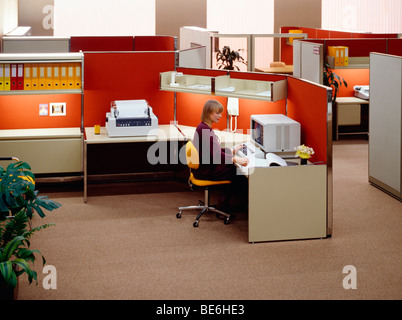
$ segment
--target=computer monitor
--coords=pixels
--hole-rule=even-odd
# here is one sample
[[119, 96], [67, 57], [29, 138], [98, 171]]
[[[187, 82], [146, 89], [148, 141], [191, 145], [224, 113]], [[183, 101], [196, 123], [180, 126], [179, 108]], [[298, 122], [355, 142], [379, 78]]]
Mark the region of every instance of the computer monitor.
[[296, 147], [300, 145], [300, 123], [282, 114], [265, 114], [263, 115], [252, 115], [250, 119], [251, 137], [255, 144], [261, 148], [265, 152], [289, 152], [294, 151]]

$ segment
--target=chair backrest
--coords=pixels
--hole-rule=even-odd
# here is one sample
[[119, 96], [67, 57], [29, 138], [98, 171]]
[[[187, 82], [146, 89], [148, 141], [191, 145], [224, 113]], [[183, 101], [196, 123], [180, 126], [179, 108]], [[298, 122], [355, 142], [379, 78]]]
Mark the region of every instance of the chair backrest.
[[270, 65], [271, 68], [276, 67], [284, 67], [287, 65], [283, 62], [274, 61], [276, 62], [271, 62]]
[[198, 151], [192, 142], [193, 141], [188, 141], [186, 145], [186, 162], [189, 168], [194, 169], [198, 169], [199, 165], [199, 156]]

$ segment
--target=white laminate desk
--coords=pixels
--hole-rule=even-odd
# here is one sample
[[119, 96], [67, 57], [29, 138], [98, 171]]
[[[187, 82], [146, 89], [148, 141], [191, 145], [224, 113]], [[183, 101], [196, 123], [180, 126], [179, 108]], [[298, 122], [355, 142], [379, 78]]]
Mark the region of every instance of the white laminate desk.
[[145, 136], [121, 137], [108, 137], [107, 131], [105, 127], [101, 127], [100, 134], [95, 134], [93, 127], [85, 128], [84, 151], [84, 202], [88, 201], [87, 200], [88, 174], [88, 145], [107, 144], [105, 145], [115, 144], [136, 143], [147, 142], [170, 141], [186, 141], [187, 137], [180, 132], [175, 125], [159, 125], [158, 129], [153, 130], [151, 135]]
[[[109, 137], [105, 127], [101, 127], [100, 134], [95, 134], [93, 127], [85, 128], [84, 151], [84, 201], [87, 202], [88, 162], [88, 145], [103, 144], [135, 143], [164, 141], [168, 142], [179, 141], [187, 141], [193, 138], [196, 128], [189, 126], [169, 124], [171, 125], [159, 125], [157, 130], [152, 130], [153, 135], [130, 137]], [[222, 146], [228, 147], [232, 147], [237, 144], [243, 143], [250, 140], [250, 136], [245, 134], [235, 133], [224, 131], [214, 130], [221, 142]]]
[[[362, 118], [363, 112], [360, 106], [364, 105], [368, 106], [370, 101], [354, 97], [337, 97], [335, 105], [334, 116], [335, 140], [338, 140], [339, 135], [344, 134], [368, 134], [368, 120], [367, 118], [367, 123], [362, 123], [363, 117]], [[367, 126], [363, 131], [353, 132], [348, 133], [344, 132], [339, 132], [339, 126], [359, 126], [361, 125]], [[368, 109], [366, 113], [368, 116]]]

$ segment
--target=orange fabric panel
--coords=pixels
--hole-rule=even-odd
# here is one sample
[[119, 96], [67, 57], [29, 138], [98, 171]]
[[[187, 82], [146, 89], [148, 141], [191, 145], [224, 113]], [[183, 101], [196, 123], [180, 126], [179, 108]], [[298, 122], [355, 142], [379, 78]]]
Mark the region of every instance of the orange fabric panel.
[[174, 51], [175, 49], [175, 40], [173, 36], [135, 36], [134, 39], [134, 51]]
[[328, 134], [327, 123], [327, 89], [299, 79], [291, 77], [288, 77], [288, 102], [287, 106], [288, 112], [288, 116], [301, 124], [301, 143], [313, 148], [315, 152], [311, 159], [311, 162], [315, 162], [322, 161], [327, 164], [327, 138]]
[[[227, 127], [227, 102], [228, 98], [224, 97], [187, 93], [177, 93], [177, 119], [180, 125], [196, 126], [200, 123], [202, 110], [206, 101], [210, 99], [214, 99], [220, 102], [224, 107], [224, 111], [219, 123], [214, 125], [214, 128], [220, 130], [225, 130]], [[242, 131], [246, 135], [250, 127], [250, 117], [254, 114], [285, 114], [286, 110], [286, 101], [284, 100], [273, 103], [271, 102], [247, 99], [239, 99], [239, 116], [237, 119], [237, 129]]]
[[370, 33], [353, 33], [352, 36], [352, 38], [398, 38], [398, 34], [388, 34]]
[[332, 39], [339, 39], [337, 38], [343, 39], [352, 38], [352, 33], [348, 32], [338, 31], [329, 31], [329, 38]]
[[325, 39], [330, 38], [330, 31], [327, 30], [317, 29], [317, 38], [320, 39]]
[[177, 120], [179, 124], [188, 126], [192, 126], [196, 127], [200, 123], [201, 119], [201, 115], [203, 107], [206, 101], [213, 99], [218, 101], [224, 106], [224, 110], [223, 115], [219, 123], [214, 125], [214, 129], [223, 130], [226, 128], [226, 102], [227, 98], [201, 94], [185, 93], [177, 92]]
[[370, 75], [369, 77], [370, 71], [369, 69], [335, 69], [334, 71], [338, 76], [342, 78], [346, 81], [348, 86], [346, 87], [342, 84], [338, 93], [338, 97], [354, 96], [354, 92], [353, 87], [356, 85], [369, 85]]
[[388, 39], [388, 54], [402, 56], [402, 39]]
[[[0, 96], [0, 129], [31, 129], [48, 128], [71, 127], [81, 127], [81, 94], [58, 94], [56, 95], [24, 95]], [[48, 116], [39, 116], [39, 104], [48, 104], [48, 110], [50, 110], [50, 103], [61, 103], [66, 102], [66, 116], [50, 116], [48, 111]]]
[[70, 52], [89, 51], [133, 51], [133, 36], [72, 36], [70, 39]]
[[90, 127], [96, 124], [105, 125], [106, 112], [110, 112], [110, 103], [115, 100], [130, 100], [145, 99], [153, 109], [154, 113], [158, 118], [159, 124], [169, 124], [174, 117], [174, 97], [172, 92], [160, 91], [159, 86], [160, 73], [163, 72], [174, 70], [174, 52], [127, 52], [99, 53], [92, 52], [84, 54], [84, 70], [85, 74], [84, 97], [84, 126]]
[[266, 73], [252, 73], [248, 72], [230, 71], [230, 77], [234, 79], [246, 79], [250, 80], [269, 81], [275, 81], [287, 79], [285, 75], [274, 74]]
[[[325, 49], [326, 51], [328, 46], [344, 46], [349, 47], [349, 57], [368, 57], [370, 54], [370, 52], [386, 53], [387, 47], [387, 39], [326, 39], [326, 47]], [[327, 54], [327, 52], [324, 53]]]
[[215, 69], [204, 69], [192, 68], [188, 68], [178, 67], [176, 71], [178, 72], [182, 72], [183, 74], [190, 75], [210, 76], [211, 77], [223, 76], [228, 74], [228, 71], [224, 71]]

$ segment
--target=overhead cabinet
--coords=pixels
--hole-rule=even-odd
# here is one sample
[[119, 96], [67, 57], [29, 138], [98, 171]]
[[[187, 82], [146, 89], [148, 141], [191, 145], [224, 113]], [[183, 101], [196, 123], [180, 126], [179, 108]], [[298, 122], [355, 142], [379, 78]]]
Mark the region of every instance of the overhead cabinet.
[[182, 92], [186, 92], [204, 94], [220, 96], [240, 98], [260, 100], [275, 102], [287, 98], [287, 84], [286, 80], [270, 81], [243, 79], [235, 79], [230, 77], [230, 75], [212, 77], [208, 76], [188, 75], [172, 72], [160, 73], [160, 89], [165, 91]]

